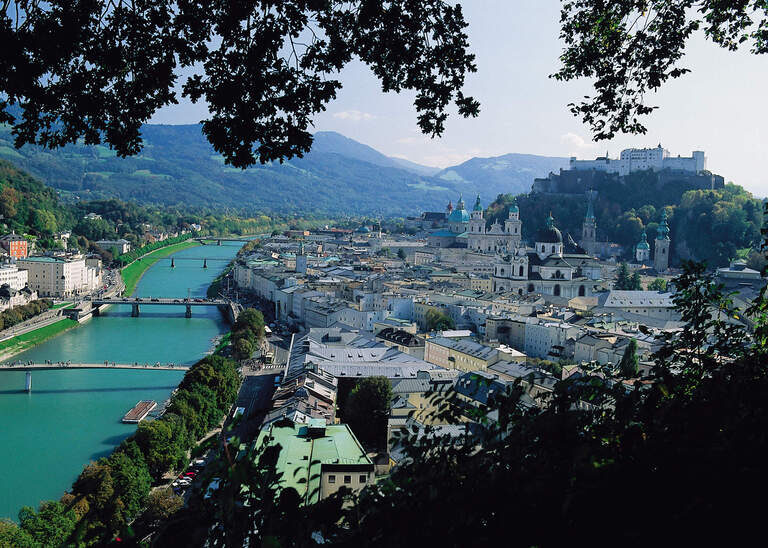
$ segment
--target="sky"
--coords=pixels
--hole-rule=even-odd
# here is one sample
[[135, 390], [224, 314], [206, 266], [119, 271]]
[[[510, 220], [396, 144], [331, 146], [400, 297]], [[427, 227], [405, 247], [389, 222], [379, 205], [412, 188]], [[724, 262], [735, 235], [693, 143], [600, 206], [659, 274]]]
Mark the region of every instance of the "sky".
[[[376, 78], [367, 67], [358, 61], [347, 66], [339, 76], [344, 87], [313, 124], [316, 131], [336, 131], [389, 155], [436, 167], [453, 166], [473, 157], [491, 157], [513, 152], [554, 156], [576, 156], [587, 160], [606, 153], [615, 158], [623, 148], [663, 146], [674, 155], [690, 156], [692, 150], [706, 151], [708, 169], [744, 187], [759, 196], [768, 196], [768, 170], [764, 164], [768, 156], [768, 56], [753, 56], [746, 51], [728, 52], [697, 36], [692, 39], [682, 64], [693, 72], [667, 84], [658, 94], [649, 98], [648, 103], [660, 107], [644, 122], [649, 131], [643, 136], [620, 136], [611, 141], [592, 142], [588, 128], [569, 112], [567, 104], [590, 92], [589, 81], [562, 83], [547, 77], [558, 69], [562, 44], [559, 39], [559, 2], [555, 0], [463, 0], [471, 51], [475, 54], [478, 72], [468, 76], [464, 92], [481, 101], [481, 113], [477, 118], [465, 119], [451, 115], [442, 138], [432, 139], [421, 134], [417, 127], [412, 93], [383, 93]], [[205, 105], [184, 102], [158, 111], [151, 122], [171, 124], [196, 123], [207, 116]]]

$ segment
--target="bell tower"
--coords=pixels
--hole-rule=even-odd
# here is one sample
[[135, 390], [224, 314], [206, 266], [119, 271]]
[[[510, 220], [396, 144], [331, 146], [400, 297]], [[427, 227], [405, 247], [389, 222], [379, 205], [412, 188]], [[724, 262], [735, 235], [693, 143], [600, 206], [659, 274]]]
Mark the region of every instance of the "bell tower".
[[653, 261], [655, 270], [659, 273], [666, 272], [668, 269], [669, 259], [670, 239], [669, 234], [670, 230], [668, 226], [666, 210], [663, 210], [661, 221], [657, 230], [657, 236], [654, 243], [654, 256]]
[[586, 192], [587, 198], [587, 212], [582, 227], [582, 232], [581, 247], [590, 255], [595, 255], [596, 251], [596, 221], [593, 202], [597, 193], [593, 189]]

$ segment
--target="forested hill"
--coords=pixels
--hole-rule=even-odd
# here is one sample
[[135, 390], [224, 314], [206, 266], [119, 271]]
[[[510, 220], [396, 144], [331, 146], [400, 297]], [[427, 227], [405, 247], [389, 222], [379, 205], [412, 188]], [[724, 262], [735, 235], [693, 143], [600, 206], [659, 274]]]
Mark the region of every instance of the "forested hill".
[[[623, 245], [629, 256], [645, 228], [649, 242], [655, 238], [662, 211], [666, 210], [671, 231], [671, 258], [674, 264], [683, 259], [705, 260], [712, 267], [724, 266], [730, 259], [739, 257], [759, 262], [761, 256], [758, 252], [762, 219], [762, 203], [740, 186], [730, 183], [717, 190], [700, 190], [681, 184], [657, 186], [659, 174], [652, 172], [638, 172], [623, 178], [621, 184], [616, 181], [595, 182], [597, 197], [594, 205], [598, 240], [615, 242]], [[563, 235], [570, 234], [576, 240], [580, 239], [587, 206], [585, 195], [534, 193], [516, 196], [502, 195], [491, 205], [486, 216], [489, 223], [506, 217], [509, 205], [516, 199], [520, 209], [524, 237], [530, 238], [543, 224], [550, 211]]]
[[397, 216], [417, 214], [425, 210], [443, 210], [449, 200], [456, 201], [461, 192], [468, 201], [479, 193], [487, 204], [500, 193], [528, 191], [535, 177], [543, 177], [563, 164], [564, 159], [532, 156], [506, 157], [500, 162], [478, 159], [488, 169], [463, 165], [436, 174], [439, 170], [388, 157], [372, 148], [333, 132], [317, 132], [313, 150], [303, 158], [241, 170], [224, 165], [223, 158], [214, 152], [197, 125], [145, 125], [142, 130], [145, 146], [140, 155], [122, 160], [104, 146], [73, 145], [53, 151], [31, 146], [14, 149], [9, 129], [0, 127], [0, 158], [9, 160], [55, 188], [73, 193], [80, 199], [117, 198], [153, 204], [244, 208], [261, 211]]

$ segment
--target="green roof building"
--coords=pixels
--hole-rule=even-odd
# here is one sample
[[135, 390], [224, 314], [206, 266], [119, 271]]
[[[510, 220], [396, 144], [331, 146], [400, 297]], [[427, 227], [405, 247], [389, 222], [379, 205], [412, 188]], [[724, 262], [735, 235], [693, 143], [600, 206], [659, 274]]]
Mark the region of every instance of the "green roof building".
[[273, 422], [267, 429], [261, 432], [256, 442], [258, 447], [266, 440], [271, 444], [279, 444], [281, 449], [277, 464], [278, 471], [282, 473], [281, 486], [285, 488], [295, 488], [306, 504], [313, 504], [336, 492], [342, 487], [346, 487], [357, 492], [374, 481], [374, 464], [366, 455], [361, 445], [347, 425], [343, 424], [326, 425], [323, 419], [310, 419], [308, 424], [295, 423], [289, 419]]

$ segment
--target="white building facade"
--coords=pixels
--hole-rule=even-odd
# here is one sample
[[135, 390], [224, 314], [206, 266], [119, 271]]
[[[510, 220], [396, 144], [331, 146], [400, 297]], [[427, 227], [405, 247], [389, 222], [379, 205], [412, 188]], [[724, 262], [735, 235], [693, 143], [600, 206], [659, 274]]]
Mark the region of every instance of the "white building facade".
[[98, 288], [101, 284], [101, 268], [87, 265], [85, 257], [76, 257], [68, 258], [41, 256], [35, 256], [17, 260], [17, 268], [28, 271], [28, 285], [42, 297], [52, 297], [65, 298], [90, 292]]
[[612, 159], [607, 156], [599, 157], [594, 160], [579, 160], [575, 157], [570, 157], [570, 170], [593, 170], [622, 175], [627, 175], [632, 172], [648, 170], [659, 171], [666, 169], [696, 173], [706, 170], [706, 157], [704, 151], [693, 151], [690, 157], [673, 156], [659, 144], [657, 148], [649, 148], [639, 149], [633, 148], [622, 150], [619, 159]]

